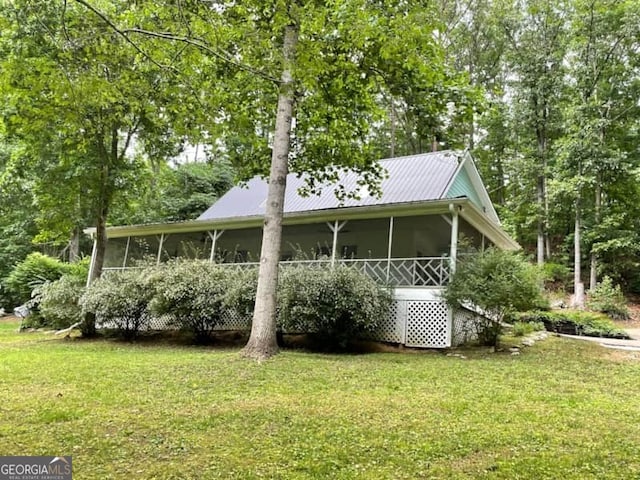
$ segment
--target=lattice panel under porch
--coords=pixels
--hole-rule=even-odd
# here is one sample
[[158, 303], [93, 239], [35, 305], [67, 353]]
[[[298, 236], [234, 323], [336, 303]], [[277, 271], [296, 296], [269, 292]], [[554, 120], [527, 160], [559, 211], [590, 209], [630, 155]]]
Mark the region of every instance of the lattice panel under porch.
[[407, 301], [407, 308], [406, 339], [405, 345], [413, 347], [434, 348], [441, 348], [449, 346], [450, 331], [450, 323], [449, 310], [447, 306], [444, 302], [436, 301]]
[[367, 337], [374, 340], [398, 343], [404, 343], [404, 320], [406, 317], [407, 301], [396, 300], [392, 302], [388, 316], [383, 318], [380, 323], [377, 330]]
[[477, 321], [476, 314], [464, 309], [457, 309], [453, 314], [453, 323], [452, 346], [456, 346], [465, 344], [477, 340]]

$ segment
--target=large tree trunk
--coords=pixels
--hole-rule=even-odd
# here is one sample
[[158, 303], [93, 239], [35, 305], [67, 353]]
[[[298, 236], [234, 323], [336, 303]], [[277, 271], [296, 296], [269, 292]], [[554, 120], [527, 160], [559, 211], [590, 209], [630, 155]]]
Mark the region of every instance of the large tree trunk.
[[285, 29], [283, 46], [284, 62], [279, 93], [275, 132], [264, 222], [257, 292], [250, 337], [242, 352], [243, 356], [258, 360], [264, 360], [276, 354], [278, 350], [276, 331], [276, 300], [279, 262], [281, 246], [282, 222], [291, 135], [291, 130], [294, 102], [294, 85], [292, 73], [296, 50], [298, 33], [297, 25], [288, 25]]

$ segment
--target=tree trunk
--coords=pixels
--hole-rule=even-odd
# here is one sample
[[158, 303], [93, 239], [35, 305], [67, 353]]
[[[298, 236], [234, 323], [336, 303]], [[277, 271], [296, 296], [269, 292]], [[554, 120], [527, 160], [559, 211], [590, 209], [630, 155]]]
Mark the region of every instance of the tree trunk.
[[[89, 284], [100, 277], [102, 273], [107, 245], [107, 235], [106, 228], [111, 199], [111, 193], [109, 181], [109, 175], [110, 155], [108, 151], [104, 146], [102, 139], [100, 138], [97, 143], [97, 154], [101, 159], [100, 190], [97, 203], [95, 206], [96, 215], [95, 219], [96, 225], [95, 250], [93, 255], [89, 273]], [[85, 316], [81, 329], [83, 336], [92, 336], [96, 333], [95, 324], [96, 316], [89, 311]], [[115, 142], [115, 159], [117, 159], [117, 139], [118, 133], [116, 128], [111, 133], [111, 155], [113, 155]]]
[[81, 232], [79, 227], [75, 227], [72, 233], [71, 238], [69, 242], [69, 261], [70, 263], [78, 261], [80, 258], [80, 236]]
[[581, 245], [580, 247], [581, 239], [581, 207], [579, 196], [576, 205], [575, 217], [574, 236], [574, 292], [572, 304], [573, 308], [584, 308], [584, 285], [581, 280]]
[[541, 266], [544, 262], [545, 254], [545, 245], [544, 215], [543, 211], [544, 205], [544, 195], [543, 184], [544, 178], [541, 174], [537, 179], [537, 204], [538, 208], [537, 231], [537, 264]]
[[250, 337], [242, 352], [243, 356], [258, 360], [264, 360], [278, 353], [276, 329], [276, 301], [284, 203], [293, 111], [294, 103], [294, 86], [292, 70], [295, 60], [298, 32], [298, 25], [292, 24], [285, 27], [283, 48], [284, 60], [279, 95], [270, 173], [264, 222], [256, 300]]
[[[597, 228], [601, 220], [601, 215], [602, 193], [600, 175], [598, 174], [596, 178], [595, 197], [595, 205], [594, 217], [596, 228]], [[596, 253], [593, 250], [593, 244], [590, 254], [590, 282], [589, 287], [591, 291], [597, 287], [597, 266], [598, 262]]]

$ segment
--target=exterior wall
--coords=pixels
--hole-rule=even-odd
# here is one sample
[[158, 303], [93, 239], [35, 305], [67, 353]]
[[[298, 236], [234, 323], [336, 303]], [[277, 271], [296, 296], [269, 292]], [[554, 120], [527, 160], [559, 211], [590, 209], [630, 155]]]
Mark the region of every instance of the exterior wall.
[[467, 168], [462, 168], [456, 177], [447, 194], [448, 198], [464, 197], [465, 196], [469, 198], [472, 202], [482, 210], [485, 208], [478, 194], [466, 169]]

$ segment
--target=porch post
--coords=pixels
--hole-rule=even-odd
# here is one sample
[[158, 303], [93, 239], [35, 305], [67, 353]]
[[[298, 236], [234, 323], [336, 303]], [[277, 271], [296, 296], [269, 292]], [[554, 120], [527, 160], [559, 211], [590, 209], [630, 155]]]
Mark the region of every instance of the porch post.
[[333, 235], [332, 253], [331, 258], [331, 267], [333, 268], [335, 264], [337, 249], [338, 232], [346, 225], [347, 221], [341, 223], [337, 220], [335, 220], [333, 225], [327, 221], [328, 228], [332, 231]]
[[93, 276], [93, 272], [95, 267], [95, 262], [97, 251], [97, 239], [94, 237], [92, 252], [89, 269], [86, 286], [89, 287], [91, 280]]
[[389, 283], [390, 271], [390, 264], [392, 252], [393, 226], [394, 228], [394, 218], [392, 215], [389, 219], [389, 223], [388, 246], [388, 255], [387, 259], [386, 278], [386, 282]]
[[452, 216], [451, 231], [450, 261], [450, 266], [451, 274], [455, 273], [457, 260], [457, 252], [458, 234], [459, 222], [458, 209], [454, 204], [450, 204], [449, 207]]
[[158, 252], [157, 256], [157, 260], [156, 264], [158, 265], [160, 264], [161, 256], [164, 240], [165, 235], [163, 232], [160, 237]]
[[128, 258], [128, 254], [130, 245], [130, 236], [128, 236], [123, 260], [122, 269], [125, 269]]
[[218, 232], [218, 230], [214, 230], [214, 231], [213, 235], [210, 231], [206, 231], [210, 237], [212, 241], [212, 245], [209, 259], [210, 263], [215, 263], [215, 252], [216, 242], [219, 237], [224, 233], [224, 230]]

